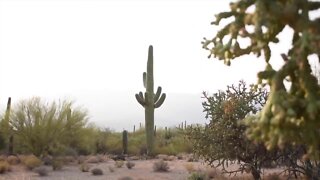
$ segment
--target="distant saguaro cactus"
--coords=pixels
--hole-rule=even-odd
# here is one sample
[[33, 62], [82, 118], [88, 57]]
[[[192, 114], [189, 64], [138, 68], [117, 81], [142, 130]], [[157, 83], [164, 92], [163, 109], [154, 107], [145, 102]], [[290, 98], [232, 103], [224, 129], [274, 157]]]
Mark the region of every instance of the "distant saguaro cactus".
[[124, 130], [122, 135], [123, 147], [123, 154], [127, 154], [128, 152], [128, 132], [125, 130]]
[[146, 89], [146, 91], [144, 94], [140, 91], [137, 95], [136, 93], [135, 96], [137, 100], [145, 109], [145, 126], [146, 130], [147, 150], [147, 155], [153, 156], [154, 154], [154, 110], [155, 108], [159, 108], [163, 103], [166, 97], [165, 93], [161, 94], [162, 88], [159, 86], [157, 89], [156, 93], [154, 93], [154, 89], [153, 68], [153, 48], [150, 44], [148, 51], [147, 72], [143, 72], [143, 84]]

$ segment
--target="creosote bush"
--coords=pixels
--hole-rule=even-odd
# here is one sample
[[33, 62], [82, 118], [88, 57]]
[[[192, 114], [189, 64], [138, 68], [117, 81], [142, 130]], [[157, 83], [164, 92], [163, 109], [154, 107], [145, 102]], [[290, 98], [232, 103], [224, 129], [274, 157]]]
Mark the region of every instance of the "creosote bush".
[[163, 160], [159, 160], [159, 161], [154, 162], [153, 166], [153, 170], [156, 172], [167, 172], [169, 171], [169, 167], [168, 163]]

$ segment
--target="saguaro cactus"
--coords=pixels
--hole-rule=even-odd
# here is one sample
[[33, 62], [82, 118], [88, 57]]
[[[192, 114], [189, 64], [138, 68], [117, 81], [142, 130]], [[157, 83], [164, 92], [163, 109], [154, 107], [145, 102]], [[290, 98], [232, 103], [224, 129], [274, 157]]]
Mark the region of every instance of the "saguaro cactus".
[[127, 154], [128, 152], [128, 132], [125, 130], [124, 129], [122, 136], [123, 150], [123, 154]]
[[12, 128], [11, 128], [9, 123], [11, 107], [11, 97], [9, 97], [7, 102], [6, 113], [5, 111], [5, 116], [2, 123], [3, 131], [3, 132], [7, 138], [5, 141], [6, 141], [7, 149], [7, 154], [11, 155], [13, 152], [13, 139]]
[[140, 91], [137, 95], [136, 93], [135, 96], [137, 100], [145, 109], [145, 127], [146, 131], [147, 151], [147, 155], [151, 155], [150, 156], [154, 155], [154, 110], [155, 108], [159, 108], [163, 103], [166, 97], [165, 93], [161, 94], [162, 88], [159, 86], [157, 89], [156, 93], [154, 93], [154, 89], [153, 68], [153, 48], [150, 44], [148, 52], [147, 70], [148, 71], [143, 73], [143, 84], [146, 89], [146, 90], [144, 94]]

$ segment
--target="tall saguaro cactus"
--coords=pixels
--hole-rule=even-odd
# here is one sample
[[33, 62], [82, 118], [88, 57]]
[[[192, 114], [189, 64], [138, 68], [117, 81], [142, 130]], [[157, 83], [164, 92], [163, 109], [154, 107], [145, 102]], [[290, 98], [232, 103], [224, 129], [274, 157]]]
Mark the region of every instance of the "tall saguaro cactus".
[[147, 70], [148, 71], [143, 73], [143, 84], [146, 89], [144, 95], [141, 91], [137, 94], [135, 96], [137, 100], [145, 109], [145, 126], [146, 130], [147, 150], [147, 154], [152, 156], [153, 154], [154, 156], [154, 112], [155, 108], [159, 108], [163, 103], [166, 97], [165, 93], [161, 94], [162, 88], [159, 86], [157, 89], [156, 93], [154, 93], [154, 89], [153, 68], [153, 48], [150, 44], [148, 52]]

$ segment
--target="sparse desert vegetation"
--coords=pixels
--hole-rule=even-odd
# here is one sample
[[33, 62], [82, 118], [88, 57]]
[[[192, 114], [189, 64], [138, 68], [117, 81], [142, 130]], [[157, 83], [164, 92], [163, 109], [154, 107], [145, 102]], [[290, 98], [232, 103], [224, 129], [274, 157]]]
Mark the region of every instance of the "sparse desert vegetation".
[[[186, 179], [190, 180], [229, 179], [239, 180], [244, 179], [265, 180], [290, 179], [307, 179], [318, 180], [320, 176], [320, 70], [312, 67], [311, 60], [317, 59], [316, 66], [320, 61], [320, 19], [319, 14], [320, 2], [307, 0], [239, 0], [230, 3], [227, 10], [216, 15], [213, 24], [217, 26], [215, 37], [202, 39], [202, 47], [209, 52], [209, 56], [223, 61], [229, 67], [233, 59], [252, 54], [265, 59], [265, 68], [257, 73], [257, 83], [249, 84], [243, 79], [211, 93], [210, 89], [202, 93], [202, 110], [207, 121], [201, 124], [187, 124], [186, 119], [180, 124], [169, 127], [159, 127], [155, 117], [157, 108], [164, 107], [164, 103], [169, 100], [171, 94], [162, 93], [162, 86], [155, 87], [153, 45], [148, 46], [146, 71], [142, 73], [142, 84], [145, 90], [132, 95], [132, 99], [136, 98], [138, 106], [144, 111], [144, 121], [139, 127], [133, 126], [132, 131], [121, 127], [122, 132], [103, 127], [90, 121], [91, 115], [85, 107], [77, 106], [70, 100], [46, 100], [40, 97], [34, 97], [17, 100], [13, 105], [9, 97], [4, 111], [0, 113], [0, 179], [88, 179], [92, 178], [129, 180], [134, 179]], [[1, 85], [1, 88], [7, 88], [14, 84], [19, 84], [17, 91], [19, 95], [32, 81], [44, 86], [50, 85], [59, 86], [74, 84], [72, 73], [78, 69], [77, 64], [72, 64], [72, 68], [58, 64], [54, 69], [60, 70], [57, 74], [44, 71], [52, 68], [31, 70], [34, 76], [30, 81], [9, 78], [14, 74], [21, 71], [20, 78], [29, 74], [29, 68], [25, 68], [34, 55], [43, 51], [33, 47], [38, 52], [9, 51], [13, 57], [18, 54], [25, 54], [28, 63], [19, 65], [20, 69], [13, 67], [6, 67], [0, 70], [13, 69], [9, 76], [4, 78], [10, 85]], [[179, 69], [159, 63], [159, 68], [166, 67], [173, 87], [191, 79], [180, 73]], [[17, 48], [22, 44], [30, 44], [19, 42], [19, 34], [34, 38], [30, 33], [17, 33], [21, 29], [39, 29], [18, 27], [0, 33], [3, 40], [3, 33], [15, 32], [16, 39], [9, 37], [11, 44], [1, 44], [1, 48]], [[118, 99], [114, 104], [120, 104], [121, 112], [115, 111], [116, 116], [121, 116], [130, 112], [125, 103]], [[273, 47], [288, 40], [287, 53], [274, 51]], [[57, 79], [43, 79], [48, 74], [69, 80], [67, 84], [56, 84]], [[115, 78], [119, 75], [126, 77], [131, 75], [125, 67], [132, 64], [121, 65]], [[126, 82], [127, 78], [113, 80], [126, 88], [130, 88], [134, 85]], [[215, 74], [219, 81], [229, 82], [228, 74]], [[85, 71], [81, 70], [82, 78], [92, 80]], [[290, 33], [286, 34], [290, 39], [284, 40], [282, 33], [290, 29]], [[272, 61], [278, 57], [282, 63], [274, 65]], [[46, 24], [41, 28], [52, 27], [41, 21], [33, 24]], [[175, 60], [175, 54], [180, 50], [169, 52]], [[176, 47], [180, 47], [180, 39], [176, 38]], [[108, 114], [110, 107], [106, 107], [102, 113]], [[60, 71], [67, 71], [68, 76], [60, 75]], [[91, 87], [94, 85], [83, 83], [82, 87]], [[179, 106], [188, 107], [184, 100]], [[50, 24], [55, 21], [44, 16]], [[45, 53], [52, 55], [56, 53], [49, 48], [45, 47], [53, 52]], [[67, 26], [58, 28], [64, 30], [71, 28]], [[179, 62], [179, 68], [184, 68], [184, 64]], [[49, 36], [60, 37], [52, 34], [45, 31]], [[1, 49], [1, 53], [6, 53], [8, 49]], [[177, 121], [176, 117], [165, 119]], [[5, 18], [0, 18], [1, 27], [3, 22]], [[187, 113], [188, 108], [178, 115]], [[17, 21], [7, 21], [15, 25]], [[169, 27], [170, 32], [177, 27]], [[201, 80], [198, 76], [194, 76], [197, 81]], [[189, 73], [189, 69], [180, 71]], [[121, 37], [117, 34], [111, 35], [115, 37]], [[83, 42], [78, 44], [95, 44]], [[216, 82], [212, 80], [203, 84]], [[64, 33], [70, 37], [72, 33]], [[46, 88], [51, 92], [55, 89]], [[124, 52], [130, 52], [131, 47]], [[98, 21], [91, 21], [92, 25]], [[0, 3], [4, 5], [9, 2]]]

